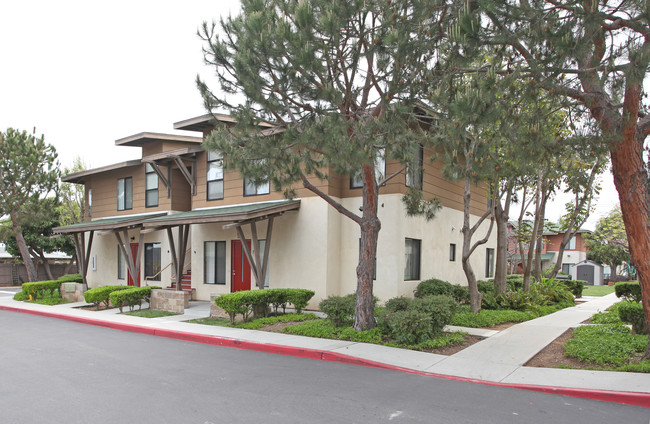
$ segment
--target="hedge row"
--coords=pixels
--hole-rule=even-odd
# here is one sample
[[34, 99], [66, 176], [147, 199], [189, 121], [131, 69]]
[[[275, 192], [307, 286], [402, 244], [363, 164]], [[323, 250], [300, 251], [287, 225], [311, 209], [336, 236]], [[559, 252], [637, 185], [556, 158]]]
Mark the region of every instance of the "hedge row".
[[95, 306], [99, 306], [103, 302], [107, 308], [109, 306], [110, 294], [115, 291], [124, 290], [132, 288], [132, 286], [118, 285], [107, 285], [87, 290], [84, 294], [84, 298], [87, 303], [93, 303]]
[[62, 282], [58, 280], [49, 280], [47, 281], [33, 282], [27, 283], [23, 283], [22, 287], [22, 291], [28, 299], [31, 295], [32, 300], [43, 298], [48, 292], [52, 296], [56, 290], [61, 295], [61, 286]]
[[[355, 309], [356, 299], [356, 295], [355, 293], [344, 296], [331, 296], [322, 300], [319, 304], [319, 309], [326, 314], [329, 320], [333, 323], [336, 328], [352, 321]], [[373, 296], [373, 302], [375, 306], [378, 301], [378, 298]]]
[[128, 289], [122, 290], [112, 291], [109, 296], [110, 302], [115, 306], [119, 308], [121, 313], [123, 310], [123, 306], [129, 306], [132, 311], [136, 305], [140, 308], [143, 301], [150, 302], [151, 292], [152, 289], [159, 289], [161, 288], [156, 286], [136, 287], [122, 286]]
[[242, 315], [245, 322], [253, 309], [254, 310], [262, 311], [265, 316], [272, 305], [276, 313], [280, 307], [285, 311], [287, 304], [292, 304], [297, 313], [301, 313], [302, 309], [306, 306], [315, 293], [311, 290], [301, 289], [280, 288], [272, 289], [240, 291], [233, 293], [225, 294], [215, 298], [216, 305], [222, 308], [228, 313], [231, 323], [234, 324], [236, 315]]
[[615, 284], [615, 292], [617, 297], [622, 298], [629, 301], [640, 302], [642, 299], [641, 292], [641, 288], [638, 282], [619, 282]]

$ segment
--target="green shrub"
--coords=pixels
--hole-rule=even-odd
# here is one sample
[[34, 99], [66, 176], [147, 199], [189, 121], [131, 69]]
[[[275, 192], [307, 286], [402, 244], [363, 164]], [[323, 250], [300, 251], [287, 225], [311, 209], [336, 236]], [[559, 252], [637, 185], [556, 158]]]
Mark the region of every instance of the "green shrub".
[[497, 310], [502, 309], [523, 311], [533, 306], [531, 295], [529, 292], [519, 291], [506, 291], [505, 293], [501, 293], [497, 295], [487, 294], [483, 296], [482, 303], [482, 308], [490, 310]]
[[156, 289], [160, 289], [160, 287], [152, 286], [148, 286], [144, 287], [131, 287], [127, 289], [114, 291], [110, 293], [109, 297], [112, 304], [120, 309], [120, 312], [123, 312], [123, 306], [129, 306], [130, 310], [133, 310], [135, 306], [141, 307], [143, 301], [149, 302], [151, 295], [151, 290]]
[[385, 305], [385, 309], [393, 312], [406, 310], [410, 304], [412, 299], [402, 296], [398, 297], [392, 298], [387, 301]]
[[629, 301], [640, 302], [642, 299], [641, 292], [641, 288], [638, 282], [619, 282], [615, 284], [615, 292], [617, 297], [622, 298]]
[[48, 280], [46, 281], [24, 283], [22, 286], [22, 291], [26, 294], [29, 299], [30, 294], [34, 300], [42, 298], [48, 293], [52, 296], [56, 290], [60, 296], [61, 281], [55, 280]]
[[432, 295], [443, 295], [450, 296], [458, 302], [463, 302], [469, 300], [469, 293], [467, 287], [452, 284], [443, 280], [435, 279], [431, 279], [420, 282], [414, 291], [414, 296], [417, 298], [421, 298]]
[[287, 303], [291, 303], [295, 308], [297, 313], [301, 313], [303, 309], [314, 295], [314, 291], [303, 289], [279, 288], [277, 289], [271, 289], [240, 291], [223, 295], [215, 298], [216, 305], [222, 308], [228, 313], [231, 323], [234, 324], [236, 316], [241, 314], [245, 322], [247, 320], [252, 310], [264, 311], [265, 317], [271, 305], [273, 306], [276, 312], [281, 307], [285, 310]]
[[29, 296], [26, 292], [22, 291], [19, 292], [18, 292], [14, 295], [13, 299], [17, 301], [25, 301], [29, 300]]
[[[412, 299], [404, 310], [392, 310], [387, 306], [378, 317], [378, 324], [384, 334], [393, 339], [399, 344], [411, 345], [425, 342], [441, 332], [445, 325], [449, 324], [458, 304], [451, 296], [436, 295]], [[403, 301], [397, 301], [390, 306], [403, 307]]]
[[344, 340], [359, 342], [378, 344], [382, 342], [381, 331], [377, 328], [371, 330], [357, 331], [350, 326], [337, 327], [329, 320], [312, 320], [292, 326], [286, 327], [282, 331], [291, 334], [322, 338]]
[[83, 283], [83, 279], [81, 275], [81, 274], [76, 273], [78, 274], [67, 274], [63, 276], [58, 279], [61, 283], [72, 282], [79, 283]]
[[454, 314], [450, 323], [451, 325], [474, 328], [485, 327], [491, 327], [498, 324], [510, 322], [524, 322], [536, 318], [537, 314], [531, 311], [499, 310], [494, 310], [484, 309], [477, 313], [471, 313], [468, 308]]
[[485, 295], [486, 294], [493, 294], [495, 293], [494, 282], [492, 281], [479, 280], [477, 283], [478, 288], [479, 292]]
[[132, 286], [118, 285], [108, 285], [106, 286], [102, 286], [90, 289], [84, 292], [84, 298], [87, 303], [91, 303], [98, 307], [103, 302], [107, 308], [109, 306], [110, 294], [115, 291], [124, 290], [132, 288]]
[[621, 321], [632, 324], [634, 332], [637, 334], [648, 334], [648, 330], [647, 323], [644, 316], [643, 307], [641, 303], [631, 302], [620, 302], [620, 306], [618, 308], [618, 314], [621, 320]]
[[346, 296], [330, 296], [319, 303], [319, 309], [327, 315], [328, 320], [330, 320], [335, 327], [339, 327], [352, 320], [352, 316], [354, 315], [356, 296], [354, 293]]
[[[291, 288], [289, 289], [283, 289], [287, 294], [287, 298], [288, 302], [292, 304], [295, 309], [297, 314], [302, 313], [302, 309], [306, 307], [309, 301], [314, 296], [315, 292], [310, 290], [304, 289], [297, 289]], [[266, 289], [269, 291], [274, 289]]]
[[578, 298], [582, 297], [582, 293], [584, 288], [585, 281], [579, 280], [559, 280], [561, 284], [562, 284], [568, 288], [574, 296], [576, 298]]
[[532, 284], [530, 292], [532, 304], [537, 305], [549, 305], [564, 302], [574, 302], [574, 296], [567, 286], [563, 284], [560, 280], [554, 279], [543, 279]]
[[523, 275], [519, 274], [514, 274], [506, 276], [506, 283], [510, 290], [514, 291], [519, 290], [523, 290]]

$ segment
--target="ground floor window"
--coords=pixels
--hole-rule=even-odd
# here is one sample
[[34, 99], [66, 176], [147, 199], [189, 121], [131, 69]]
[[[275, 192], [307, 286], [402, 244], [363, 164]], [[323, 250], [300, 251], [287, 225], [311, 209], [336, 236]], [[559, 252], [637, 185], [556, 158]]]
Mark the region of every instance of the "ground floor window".
[[449, 260], [452, 261], [456, 261], [456, 244], [452, 243], [450, 244], [449, 255]]
[[204, 282], [207, 284], [226, 284], [226, 241], [206, 241], [204, 244], [204, 261], [205, 273]]
[[568, 275], [570, 275], [571, 268], [573, 264], [562, 264], [562, 273]]
[[415, 239], [405, 238], [405, 263], [404, 280], [420, 280], [420, 264], [421, 244], [421, 240]]
[[161, 243], [145, 243], [145, 268], [144, 266], [145, 273], [145, 277], [152, 281], [160, 281], [161, 279], [160, 275], [161, 267]]
[[485, 277], [488, 278], [492, 278], [494, 275], [494, 249], [492, 248], [487, 248], [486, 251], [486, 258]]

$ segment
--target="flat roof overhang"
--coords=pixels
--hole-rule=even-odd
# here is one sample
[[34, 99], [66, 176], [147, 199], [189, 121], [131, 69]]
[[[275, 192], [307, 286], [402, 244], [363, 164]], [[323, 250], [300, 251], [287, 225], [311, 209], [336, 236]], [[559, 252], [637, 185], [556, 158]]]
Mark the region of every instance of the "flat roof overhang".
[[143, 162], [139, 159], [122, 162], [101, 167], [70, 174], [62, 177], [60, 181], [71, 183], [83, 184], [84, 178], [90, 176], [119, 169], [142, 165], [140, 164]]
[[160, 142], [167, 142], [190, 143], [199, 144], [203, 142], [202, 137], [189, 136], [172, 134], [168, 134], [148, 132], [142, 132], [137, 134], [119, 139], [115, 141], [115, 145], [120, 146], [130, 146], [141, 147], [147, 143], [159, 141]]
[[121, 217], [101, 218], [93, 221], [89, 221], [71, 225], [52, 228], [53, 233], [60, 234], [67, 234], [91, 231], [100, 231], [117, 230], [141, 227], [144, 222], [149, 219], [160, 217], [167, 214], [167, 212], [161, 212], [142, 215], [134, 215]]
[[[180, 130], [204, 132], [205, 130], [209, 130], [215, 127], [220, 122], [228, 124], [234, 124], [237, 122], [235, 118], [227, 114], [213, 113], [215, 114], [208, 114], [184, 120], [174, 123], [174, 129]], [[277, 126], [268, 122], [260, 122], [259, 126], [266, 128], [271, 128]]]
[[300, 208], [300, 200], [282, 200], [278, 201], [274, 201], [254, 203], [243, 205], [235, 205], [196, 210], [172, 214], [155, 218], [148, 219], [142, 223], [145, 229], [150, 229], [170, 227], [191, 224], [220, 223], [240, 222], [258, 219], [263, 219], [268, 217], [282, 214], [287, 211], [296, 210]]

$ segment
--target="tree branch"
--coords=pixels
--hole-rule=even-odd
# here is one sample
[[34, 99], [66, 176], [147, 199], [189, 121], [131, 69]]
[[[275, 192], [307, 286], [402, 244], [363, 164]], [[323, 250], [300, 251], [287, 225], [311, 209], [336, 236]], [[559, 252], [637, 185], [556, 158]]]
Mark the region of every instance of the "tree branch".
[[300, 177], [304, 187], [316, 194], [328, 203], [333, 207], [340, 213], [349, 218], [355, 222], [360, 225], [361, 223], [361, 217], [360, 217], [349, 210], [336, 201], [331, 197], [323, 192], [311, 183], [307, 178], [301, 170]]

